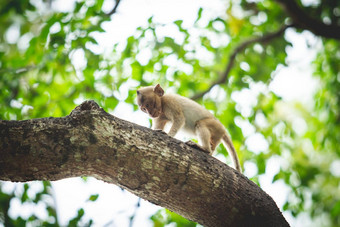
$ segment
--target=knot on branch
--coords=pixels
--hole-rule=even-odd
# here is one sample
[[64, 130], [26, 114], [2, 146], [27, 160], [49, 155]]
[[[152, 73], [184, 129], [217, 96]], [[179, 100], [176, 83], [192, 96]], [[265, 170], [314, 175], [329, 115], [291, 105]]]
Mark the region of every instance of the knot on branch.
[[85, 101], [74, 109], [70, 114], [70, 115], [74, 115], [82, 111], [91, 110], [97, 110], [101, 109], [99, 105], [93, 100], [87, 100]]

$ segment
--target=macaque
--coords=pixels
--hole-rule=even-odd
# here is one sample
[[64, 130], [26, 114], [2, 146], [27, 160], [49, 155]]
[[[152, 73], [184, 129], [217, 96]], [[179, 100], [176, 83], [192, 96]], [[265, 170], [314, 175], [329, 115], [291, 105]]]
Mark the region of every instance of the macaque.
[[137, 102], [140, 109], [151, 117], [153, 121], [153, 125], [152, 126], [154, 130], [164, 130], [165, 125], [170, 122], [172, 124], [168, 135], [174, 137], [180, 129], [181, 130], [190, 135], [196, 136], [198, 138], [203, 150], [210, 154], [212, 154], [217, 146], [222, 142], [223, 142], [232, 158], [236, 170], [241, 172], [241, 168], [236, 151], [222, 123], [213, 116], [214, 115], [197, 103], [190, 99], [176, 94], [164, 94], [164, 91], [158, 83], [156, 86], [150, 86], [141, 88], [137, 90]]

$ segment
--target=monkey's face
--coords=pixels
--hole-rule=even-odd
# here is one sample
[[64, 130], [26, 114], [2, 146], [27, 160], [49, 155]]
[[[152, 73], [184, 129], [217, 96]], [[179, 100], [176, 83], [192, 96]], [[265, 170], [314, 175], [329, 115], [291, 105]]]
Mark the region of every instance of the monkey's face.
[[164, 94], [160, 95], [159, 94], [159, 93], [155, 91], [155, 87], [144, 87], [146, 88], [141, 88], [137, 90], [137, 103], [139, 107], [143, 112], [147, 113], [150, 117], [155, 118], [159, 117], [162, 113], [161, 96]]

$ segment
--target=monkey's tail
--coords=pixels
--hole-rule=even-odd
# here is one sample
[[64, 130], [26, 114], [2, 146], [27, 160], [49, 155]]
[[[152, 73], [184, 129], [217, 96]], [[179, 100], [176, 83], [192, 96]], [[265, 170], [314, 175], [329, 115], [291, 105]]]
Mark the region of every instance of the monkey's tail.
[[242, 171], [238, 157], [236, 151], [232, 142], [230, 138], [227, 133], [222, 137], [222, 140], [232, 158], [235, 169], [242, 173]]

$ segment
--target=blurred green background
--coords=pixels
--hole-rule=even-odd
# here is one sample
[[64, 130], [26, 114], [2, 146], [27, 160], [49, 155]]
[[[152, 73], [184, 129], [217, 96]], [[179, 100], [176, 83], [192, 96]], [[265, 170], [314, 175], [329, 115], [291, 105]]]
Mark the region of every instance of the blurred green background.
[[[247, 177], [264, 189], [282, 185], [282, 202], [278, 203], [291, 224], [307, 223], [311, 226], [340, 226], [340, 150], [338, 146], [340, 139], [340, 40], [319, 37], [302, 28], [290, 28], [272, 38], [251, 42], [239, 48], [244, 42], [276, 32], [292, 23], [287, 14], [276, 1], [264, 0], [252, 1], [248, 0], [212, 1], [197, 8], [184, 8], [187, 14], [194, 15], [190, 20], [183, 17], [169, 22], [160, 20], [152, 14], [152, 4], [176, 4], [166, 0], [143, 2], [151, 13], [133, 29], [128, 37], [123, 36], [118, 27], [128, 26], [129, 17], [134, 18], [133, 10], [144, 11], [127, 0], [118, 2], [112, 0], [86, 1], [72, 1], [71, 7], [64, 10], [56, 5], [58, 1], [36, 0], [2, 0], [0, 6], [0, 120], [19, 120], [46, 117], [60, 117], [68, 115], [75, 106], [88, 99], [93, 99], [108, 112], [114, 113], [118, 104], [124, 104], [137, 112], [137, 107], [134, 103], [136, 88], [159, 83], [170, 92], [176, 92], [187, 97], [194, 97], [204, 91], [205, 96], [195, 99], [215, 114], [226, 127], [232, 138]], [[0, 222], [5, 226], [60, 226], [50, 182], [41, 182], [42, 188], [29, 196], [29, 184], [17, 184], [21, 189], [19, 194], [2, 189], [4, 182], [0, 183]], [[296, 1], [303, 10], [318, 20], [340, 26], [340, 2], [335, 0], [320, 1]], [[44, 204], [48, 214], [46, 219], [42, 219], [33, 214], [27, 218], [10, 215], [11, 201], [18, 197], [22, 204]], [[178, 226], [197, 226], [169, 211], [160, 210], [150, 218], [154, 226], [163, 226], [172, 223]], [[81, 208], [75, 217], [67, 222], [69, 226], [90, 226], [96, 224], [92, 219], [84, 220], [85, 210]], [[221, 145], [217, 151], [219, 157], [228, 156], [226, 151]], [[294, 53], [298, 53], [302, 46], [304, 57], [294, 58]], [[88, 199], [94, 203], [100, 195], [96, 194]], [[230, 60], [234, 61], [229, 72], [227, 67]], [[270, 184], [265, 185], [261, 179], [269, 179]], [[119, 3], [116, 13], [109, 12]], [[297, 94], [294, 98], [289, 98], [290, 93]], [[299, 69], [301, 61], [305, 68]], [[308, 97], [299, 97], [300, 92]], [[302, 83], [299, 76], [306, 78]], [[195, 4], [189, 0], [186, 5]], [[112, 20], [117, 27], [111, 26]]]

